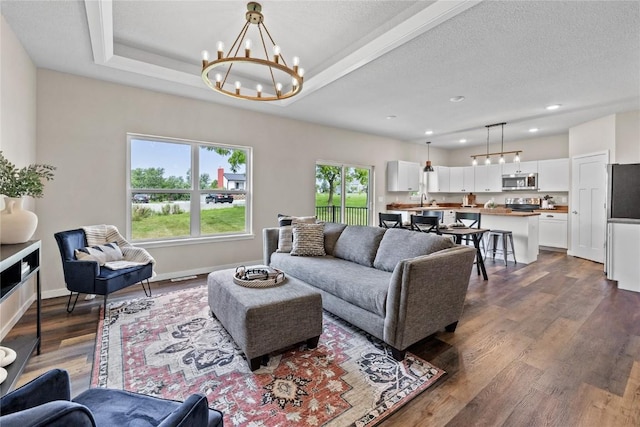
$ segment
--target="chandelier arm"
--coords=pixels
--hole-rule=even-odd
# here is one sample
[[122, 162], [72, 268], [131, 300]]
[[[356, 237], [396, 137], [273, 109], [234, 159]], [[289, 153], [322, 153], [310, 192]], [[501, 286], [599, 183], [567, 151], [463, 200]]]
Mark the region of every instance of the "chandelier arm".
[[[268, 53], [266, 47], [266, 45], [262, 31], [262, 27], [264, 27], [264, 23], [258, 24], [258, 28], [261, 39], [265, 53], [265, 55], [267, 59], [269, 58]], [[275, 79], [273, 72], [272, 66], [268, 66], [269, 69], [272, 81], [274, 92], [278, 97]], [[265, 31], [268, 33], [265, 26]], [[271, 39], [271, 40], [273, 44], [273, 40]]]
[[251, 23], [247, 21], [244, 25], [237, 37], [236, 39], [230, 48], [228, 54], [227, 52], [227, 57], [229, 57], [234, 48], [235, 46], [236, 50], [233, 56], [237, 56], [238, 53], [243, 40], [248, 30], [250, 24]]
[[[230, 48], [226, 56], [230, 58], [233, 48], [236, 47], [236, 50], [233, 56], [237, 56], [241, 45], [245, 35], [248, 30], [249, 22], [246, 22], [233, 44]], [[224, 78], [221, 83], [221, 86], [224, 87], [232, 69], [233, 63], [230, 63], [226, 73], [225, 74]], [[237, 43], [237, 48], [236, 46]]]
[[[265, 31], [273, 45], [276, 45], [275, 41], [273, 39], [264, 23], [262, 23], [262, 27], [263, 26]], [[284, 58], [281, 53], [278, 55], [282, 62], [286, 67], [288, 67]]]

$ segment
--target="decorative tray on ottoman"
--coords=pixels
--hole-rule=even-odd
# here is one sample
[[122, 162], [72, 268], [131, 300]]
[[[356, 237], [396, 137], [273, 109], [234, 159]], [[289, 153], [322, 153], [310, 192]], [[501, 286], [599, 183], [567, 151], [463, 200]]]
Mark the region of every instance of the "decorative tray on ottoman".
[[237, 267], [233, 277], [233, 282], [241, 286], [253, 288], [265, 288], [278, 286], [285, 282], [286, 278], [283, 271], [263, 265], [257, 265], [253, 266], [239, 266]]

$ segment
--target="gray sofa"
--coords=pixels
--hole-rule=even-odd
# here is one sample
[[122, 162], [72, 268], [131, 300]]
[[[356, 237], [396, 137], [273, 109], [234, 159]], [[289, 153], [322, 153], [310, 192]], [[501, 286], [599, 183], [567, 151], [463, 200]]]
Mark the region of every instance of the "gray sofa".
[[461, 315], [476, 249], [455, 244], [448, 238], [429, 233], [422, 233], [408, 230], [326, 223], [324, 229], [325, 256], [306, 257], [277, 252], [280, 228], [267, 228], [263, 230], [263, 247], [264, 263], [295, 277], [317, 290], [322, 296], [323, 308], [382, 340], [391, 346], [394, 358], [402, 360], [407, 347], [442, 329], [453, 332]]

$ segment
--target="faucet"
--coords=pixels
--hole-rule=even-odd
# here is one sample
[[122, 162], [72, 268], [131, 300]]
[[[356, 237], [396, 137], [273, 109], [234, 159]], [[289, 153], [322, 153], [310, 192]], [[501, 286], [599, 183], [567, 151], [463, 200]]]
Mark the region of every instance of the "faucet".
[[425, 193], [421, 193], [420, 206], [420, 207], [424, 207], [423, 201], [426, 200], [427, 197]]

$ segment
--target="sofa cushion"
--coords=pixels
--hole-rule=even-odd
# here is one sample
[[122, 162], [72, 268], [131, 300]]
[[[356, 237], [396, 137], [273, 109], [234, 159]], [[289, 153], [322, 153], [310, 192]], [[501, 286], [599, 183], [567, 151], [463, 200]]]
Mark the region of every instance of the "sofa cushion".
[[343, 231], [335, 244], [334, 253], [335, 257], [354, 262], [368, 267], [372, 267], [378, 248], [386, 229], [377, 227], [349, 225]]
[[325, 256], [324, 243], [324, 236], [323, 232], [324, 228], [324, 223], [312, 224], [298, 223], [294, 222], [292, 226], [293, 230], [293, 243], [291, 253], [291, 255], [298, 256]]
[[318, 257], [297, 257], [282, 253], [273, 253], [271, 260], [271, 267], [283, 270], [286, 274], [297, 278], [316, 288], [320, 289], [356, 306], [380, 316], [384, 318], [386, 311], [386, 300], [392, 273], [364, 266], [348, 261], [330, 256]]
[[393, 272], [398, 262], [402, 260], [430, 254], [445, 249], [455, 246], [450, 238], [437, 235], [433, 233], [425, 233], [408, 230], [398, 229], [389, 229], [384, 235], [380, 243], [373, 265], [375, 268], [386, 271]]
[[293, 245], [293, 232], [292, 225], [298, 223], [316, 224], [316, 216], [301, 217], [285, 216], [281, 214], [278, 217], [280, 228], [277, 252], [283, 252], [287, 253], [291, 252]]
[[325, 251], [327, 255], [334, 255], [335, 245], [337, 241], [341, 234], [347, 226], [346, 224], [338, 223], [326, 222], [324, 229], [324, 243]]
[[96, 261], [102, 266], [107, 262], [123, 260], [123, 254], [117, 243], [112, 242], [104, 245], [98, 245], [75, 249], [75, 256], [77, 260], [84, 261]]

